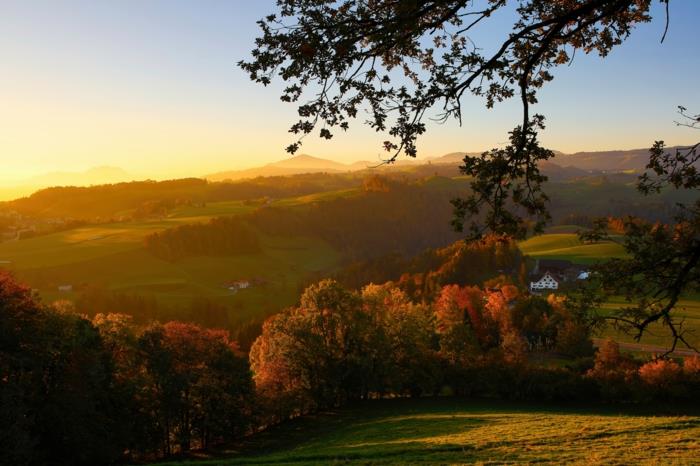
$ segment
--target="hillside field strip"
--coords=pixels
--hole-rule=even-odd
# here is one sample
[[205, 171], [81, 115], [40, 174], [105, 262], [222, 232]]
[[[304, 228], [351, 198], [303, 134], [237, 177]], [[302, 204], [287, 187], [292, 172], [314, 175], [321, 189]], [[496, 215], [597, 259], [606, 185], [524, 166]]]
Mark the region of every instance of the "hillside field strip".
[[575, 263], [584, 264], [589, 264], [610, 258], [617, 257], [624, 257], [624, 251], [622, 247], [616, 243], [612, 242], [600, 242], [588, 244], [580, 242], [577, 233], [560, 233], [548, 233], [530, 238], [520, 243], [520, 248], [523, 253], [536, 258], [559, 259], [568, 260]]
[[[591, 264], [611, 258], [625, 258], [624, 249], [616, 243], [610, 242], [604, 242], [585, 244], [580, 241], [577, 234], [572, 232], [574, 227], [555, 227], [554, 231], [568, 231], [562, 232], [549, 233], [533, 237], [519, 244], [523, 253], [535, 258], [568, 260], [580, 264]], [[674, 312], [677, 319], [684, 321], [684, 327], [688, 332], [688, 339], [691, 344], [700, 344], [700, 295], [694, 294], [688, 294], [679, 301]], [[661, 322], [650, 325], [649, 330], [643, 337], [641, 344], [662, 347], [668, 347], [671, 338], [669, 331]], [[633, 334], [629, 334], [616, 329], [611, 326], [606, 326], [598, 337], [603, 338], [612, 338], [618, 341], [633, 344], [637, 344]], [[630, 305], [623, 297], [612, 297], [603, 304], [600, 310], [603, 315], [608, 315], [614, 311]]]
[[[153, 296], [166, 305], [187, 305], [193, 297], [203, 296], [229, 305], [237, 311], [234, 320], [245, 320], [256, 316], [260, 313], [269, 314], [295, 302], [299, 292], [300, 283], [309, 273], [330, 269], [338, 262], [339, 255], [330, 245], [318, 238], [303, 236], [290, 237], [260, 234], [262, 252], [252, 254], [189, 257], [176, 262], [168, 262], [155, 257], [144, 248], [144, 237], [151, 233], [184, 224], [207, 221], [216, 216], [242, 214], [255, 208], [238, 201], [232, 202], [210, 203], [202, 207], [181, 207], [163, 219], [86, 226], [28, 239], [0, 243], [0, 262], [36, 290], [46, 302], [75, 297], [75, 292], [58, 292], [58, 285], [70, 284], [74, 289], [84, 285], [98, 285], [115, 291]], [[224, 284], [238, 279], [259, 279], [263, 284], [233, 293]], [[292, 198], [278, 201], [290, 206], [308, 202], [308, 198]]]
[[[260, 235], [262, 251], [255, 254], [189, 257], [176, 262], [165, 261], [152, 256], [143, 246], [144, 237], [151, 233], [180, 225], [207, 221], [216, 216], [245, 214], [259, 207], [240, 201], [211, 202], [203, 206], [181, 206], [162, 219], [91, 225], [19, 241], [0, 242], [0, 263], [37, 290], [46, 302], [75, 297], [75, 292], [59, 292], [58, 285], [69, 284], [78, 289], [82, 285], [98, 285], [115, 291], [152, 296], [165, 305], [186, 305], [195, 297], [205, 297], [230, 306], [234, 322], [274, 313], [296, 301], [302, 283], [309, 273], [334, 270], [340, 260], [340, 254], [320, 238]], [[534, 258], [564, 259], [581, 264], [590, 264], [613, 257], [625, 257], [622, 247], [613, 242], [580, 243], [574, 226], [552, 227], [547, 233], [519, 243], [523, 253]], [[700, 296], [684, 296], [679, 304], [677, 315], [685, 320], [685, 328], [695, 333], [690, 341], [700, 341]], [[274, 200], [268, 204], [283, 207], [297, 206], [302, 208], [315, 202], [356, 195], [356, 188]], [[668, 344], [668, 332], [659, 324], [653, 326], [644, 343], [661, 346]], [[265, 284], [233, 293], [224, 286], [228, 281], [258, 278]], [[607, 327], [599, 337], [611, 337], [634, 344], [634, 337]], [[622, 298], [614, 298], [603, 304], [602, 312], [606, 313], [627, 304]]]
[[619, 465], [642, 464], [695, 464], [700, 446], [700, 417], [696, 415], [635, 411], [618, 407], [545, 407], [533, 405], [493, 401], [465, 400], [457, 398], [435, 398], [431, 399], [399, 399], [359, 403], [331, 413], [305, 416], [251, 437], [246, 443], [211, 459], [169, 463], [164, 463], [170, 466], [242, 465], [413, 464], [614, 464]]

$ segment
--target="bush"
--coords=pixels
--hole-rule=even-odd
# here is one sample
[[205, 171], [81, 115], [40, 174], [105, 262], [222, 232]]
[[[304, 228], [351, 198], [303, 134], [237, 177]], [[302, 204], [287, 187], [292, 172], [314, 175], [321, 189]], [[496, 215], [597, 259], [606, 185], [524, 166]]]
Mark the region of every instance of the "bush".
[[600, 392], [603, 399], [610, 401], [628, 401], [632, 399], [638, 384], [637, 363], [630, 357], [621, 354], [619, 348], [619, 344], [611, 340], [607, 340], [597, 351], [595, 359], [594, 367], [588, 371], [587, 376], [596, 381], [600, 388]]
[[642, 382], [645, 386], [645, 395], [652, 398], [684, 398], [687, 394], [686, 389], [683, 385], [683, 368], [674, 361], [667, 359], [655, 359], [642, 365], [639, 369], [639, 376]]

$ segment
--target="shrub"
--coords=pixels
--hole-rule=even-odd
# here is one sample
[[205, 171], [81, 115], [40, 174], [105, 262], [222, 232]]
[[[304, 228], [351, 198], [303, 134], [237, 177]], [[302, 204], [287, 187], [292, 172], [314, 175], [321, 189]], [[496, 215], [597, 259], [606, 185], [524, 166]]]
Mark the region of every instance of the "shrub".
[[639, 376], [645, 387], [644, 395], [654, 398], [664, 398], [668, 397], [679, 398], [684, 396], [685, 391], [682, 385], [683, 373], [683, 369], [674, 360], [658, 358], [643, 364], [639, 369]]

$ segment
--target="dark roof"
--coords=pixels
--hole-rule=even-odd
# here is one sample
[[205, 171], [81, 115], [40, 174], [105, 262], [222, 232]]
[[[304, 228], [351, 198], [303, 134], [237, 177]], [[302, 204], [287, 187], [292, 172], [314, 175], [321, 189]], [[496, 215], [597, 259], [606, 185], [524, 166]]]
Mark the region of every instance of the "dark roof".
[[572, 262], [567, 260], [551, 259], [539, 259], [539, 268], [542, 269], [550, 268], [561, 269], [565, 269], [573, 266]]

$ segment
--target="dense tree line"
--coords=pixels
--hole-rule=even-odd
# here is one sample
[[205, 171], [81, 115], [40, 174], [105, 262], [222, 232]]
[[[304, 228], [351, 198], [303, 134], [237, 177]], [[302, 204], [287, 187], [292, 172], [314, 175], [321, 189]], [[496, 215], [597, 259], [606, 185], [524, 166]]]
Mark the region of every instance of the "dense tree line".
[[178, 320], [192, 322], [210, 328], [225, 328], [233, 331], [229, 317], [229, 309], [225, 306], [204, 296], [195, 296], [190, 300], [178, 305], [162, 303], [152, 296], [125, 292], [117, 290], [111, 290], [102, 286], [90, 285], [81, 290], [74, 301], [59, 301], [52, 304], [92, 318], [99, 314], [123, 313], [126, 309], [136, 325], [144, 325], [156, 321], [163, 321]]
[[274, 409], [278, 418], [340, 405], [350, 400], [397, 396], [437, 395], [447, 387], [454, 393], [488, 395], [498, 381], [478, 374], [499, 370], [510, 374], [527, 366], [527, 355], [535, 352], [554, 351], [574, 357], [590, 356], [593, 352], [587, 326], [560, 301], [521, 294], [516, 286], [503, 283], [488, 289], [471, 286], [447, 285], [440, 290], [434, 301], [417, 303], [395, 285], [368, 285], [359, 292], [348, 291], [332, 280], [325, 280], [308, 288], [301, 297], [300, 304], [268, 319], [263, 326], [263, 332], [251, 349], [250, 358], [257, 388]]
[[209, 182], [203, 179], [194, 178], [160, 181], [139, 181], [84, 187], [53, 187], [40, 190], [29, 196], [11, 201], [0, 203], [0, 208], [33, 217], [70, 218], [93, 221], [106, 221], [126, 217], [140, 218], [163, 215], [176, 206], [184, 204], [201, 205], [211, 202], [254, 199], [263, 197], [278, 198], [298, 196], [359, 186], [362, 182], [361, 177], [316, 173], [299, 175], [264, 177], [234, 182]]
[[1, 463], [17, 465], [30, 464], [108, 464], [120, 459], [158, 457], [230, 440], [249, 431], [253, 389], [247, 359], [224, 331], [203, 329], [197, 325], [177, 322], [136, 326], [123, 314], [98, 314], [93, 319], [41, 305], [33, 298], [30, 291], [4, 272], [0, 277], [0, 431]]
[[143, 203], [177, 199], [195, 201], [204, 201], [202, 194], [208, 185], [205, 180], [193, 178], [162, 181], [140, 181], [85, 187], [53, 187], [40, 190], [29, 196], [4, 203], [4, 208], [15, 211], [23, 215], [41, 217], [67, 217], [84, 220], [104, 220], [113, 219], [121, 212], [139, 208]]
[[[356, 293], [329, 279], [307, 287], [297, 305], [267, 319], [247, 358], [226, 331], [205, 329], [194, 324], [175, 322], [136, 325], [126, 314], [97, 314], [91, 319], [61, 308], [41, 305], [8, 274], [0, 275], [0, 439], [4, 464], [108, 464], [116, 461], [165, 457], [228, 442], [292, 417], [358, 400], [400, 396], [447, 395], [499, 397], [508, 399], [643, 402], [658, 400], [690, 400], [700, 387], [700, 359], [694, 357], [679, 361], [665, 358], [640, 361], [622, 353], [615, 342], [607, 342], [594, 354], [587, 315], [561, 298], [528, 295], [504, 278], [493, 280], [485, 287], [444, 284], [430, 301], [415, 301], [395, 284], [368, 285]], [[548, 367], [536, 362], [535, 356], [552, 353], [570, 358], [566, 367]]]
[[146, 249], [155, 256], [168, 261], [175, 261], [189, 256], [206, 255], [225, 255], [255, 253], [260, 250], [258, 235], [245, 223], [238, 218], [230, 217], [217, 217], [204, 224], [187, 224], [153, 233], [145, 237], [144, 242]]
[[264, 315], [244, 321], [231, 316], [233, 311], [230, 307], [210, 298], [203, 296], [195, 296], [190, 300], [178, 305], [159, 302], [155, 297], [113, 290], [98, 286], [89, 286], [80, 292], [74, 302], [66, 301], [58, 301], [51, 304], [55, 307], [92, 318], [99, 314], [127, 313], [135, 325], [140, 326], [148, 325], [154, 322], [180, 321], [191, 322], [206, 328], [216, 328], [228, 330], [240, 346], [241, 350], [247, 351], [260, 333]]
[[414, 256], [407, 256], [397, 252], [379, 256], [375, 258], [352, 261], [330, 276], [348, 289], [359, 289], [370, 283], [394, 282], [413, 299], [430, 301], [444, 284], [477, 285], [502, 274], [517, 282], [524, 282], [526, 271], [525, 258], [520, 251], [516, 242], [502, 237], [490, 236], [479, 242], [457, 241], [450, 245], [442, 248], [429, 248]]
[[[392, 182], [371, 180], [366, 189], [356, 195], [338, 198], [292, 208], [264, 207], [249, 215], [249, 221], [260, 230], [271, 234], [308, 235], [320, 237], [331, 244], [347, 258], [362, 259], [393, 252], [413, 255], [427, 248], [444, 246], [460, 238], [450, 227], [449, 220], [452, 212], [448, 201], [459, 192], [458, 185], [444, 179], [444, 185], [432, 185], [430, 181], [412, 182]], [[382, 189], [374, 189], [372, 181]]]
[[[499, 397], [508, 399], [646, 402], [658, 399], [688, 401], [700, 386], [700, 359], [693, 357], [681, 362], [663, 358], [642, 361], [620, 353], [616, 343], [608, 342], [594, 355], [588, 315], [560, 298], [528, 295], [505, 280], [492, 281], [488, 287], [445, 285], [431, 302], [416, 302], [394, 284], [368, 285], [358, 292], [349, 291], [331, 279], [308, 287], [298, 305], [268, 319], [250, 352], [250, 360], [258, 393], [271, 423], [316, 410], [338, 406], [353, 400], [380, 398], [384, 396], [418, 396], [450, 393], [465, 396]], [[554, 354], [568, 358], [566, 367], [552, 367], [534, 362], [538, 354]]]
[[[249, 215], [248, 221], [260, 230], [270, 234], [305, 235], [320, 237], [342, 252], [348, 263], [365, 261], [372, 258], [387, 257], [397, 271], [410, 271], [401, 268], [399, 256], [413, 256], [429, 248], [441, 248], [462, 238], [449, 225], [454, 212], [448, 201], [465, 192], [464, 184], [456, 180], [439, 177], [412, 179], [374, 175], [366, 178], [362, 190], [355, 195], [290, 207], [264, 206]], [[593, 181], [581, 180], [568, 183], [552, 183], [549, 188], [552, 195], [551, 212], [555, 223], [573, 223], [584, 227], [592, 225], [594, 217], [609, 216], [634, 215], [654, 221], [669, 219], [677, 212], [676, 204], [692, 195], [682, 192], [670, 192], [659, 199], [638, 199], [633, 187], [620, 182], [599, 184]], [[573, 217], [571, 212], [582, 212]]]

